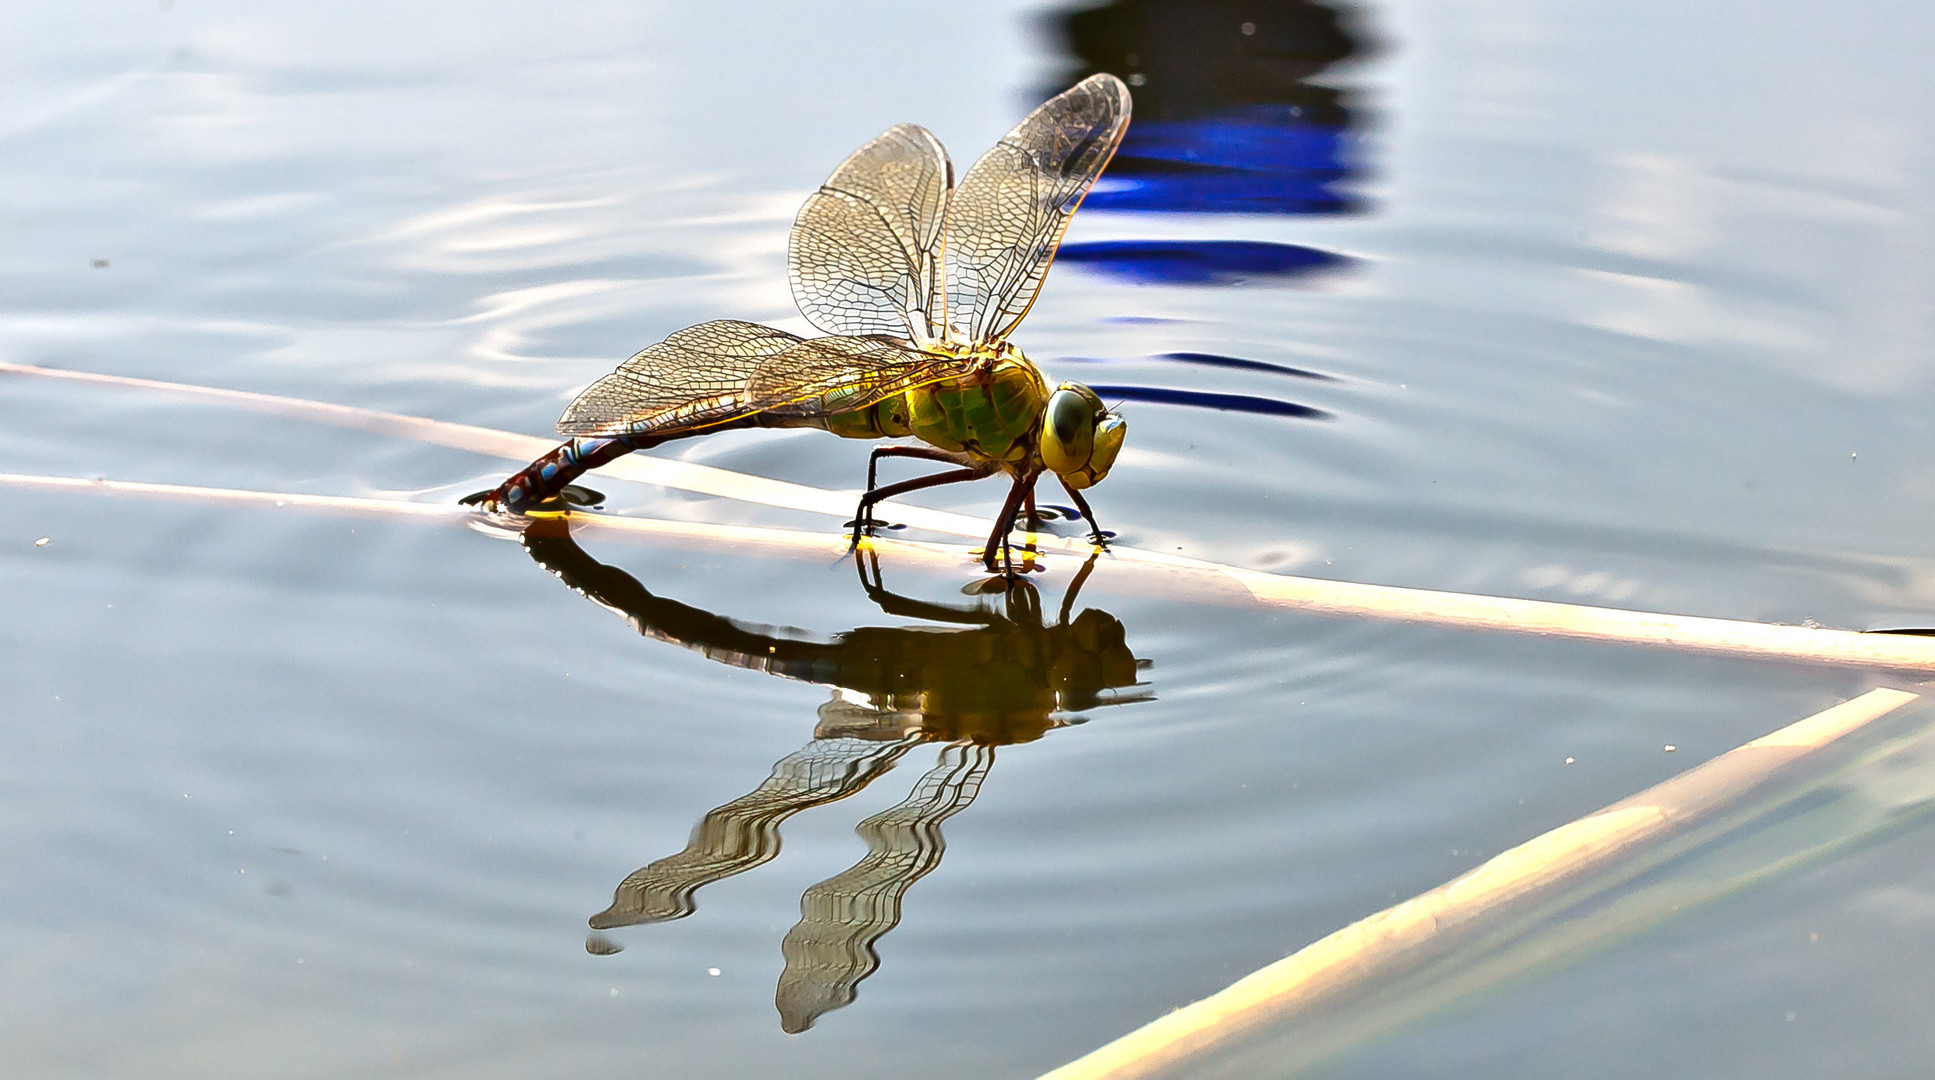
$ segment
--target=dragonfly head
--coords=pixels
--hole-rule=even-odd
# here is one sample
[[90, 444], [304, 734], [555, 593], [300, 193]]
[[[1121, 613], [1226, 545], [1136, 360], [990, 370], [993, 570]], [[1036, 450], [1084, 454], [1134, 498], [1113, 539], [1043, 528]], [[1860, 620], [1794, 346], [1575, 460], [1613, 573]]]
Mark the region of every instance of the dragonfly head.
[[1123, 443], [1126, 433], [1126, 421], [1108, 410], [1099, 397], [1087, 387], [1077, 383], [1066, 382], [1050, 395], [1044, 414], [1038, 449], [1043, 463], [1075, 490], [1088, 488], [1106, 477]]

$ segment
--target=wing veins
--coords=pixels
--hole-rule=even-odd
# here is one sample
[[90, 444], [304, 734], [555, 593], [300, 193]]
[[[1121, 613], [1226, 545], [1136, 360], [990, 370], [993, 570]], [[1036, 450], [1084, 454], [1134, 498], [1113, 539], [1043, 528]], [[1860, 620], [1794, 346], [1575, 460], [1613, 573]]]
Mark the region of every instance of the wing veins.
[[[557, 424], [565, 435], [675, 436], [700, 431], [761, 414], [773, 414], [782, 419], [808, 421], [864, 409], [906, 390], [952, 378], [966, 369], [963, 362], [952, 356], [923, 352], [895, 339], [877, 336], [832, 336], [805, 340], [751, 323], [712, 323], [686, 329], [645, 350], [580, 394]], [[707, 337], [724, 339], [708, 346]]]
[[1072, 215], [1111, 158], [1129, 121], [1130, 99], [1126, 86], [1112, 75], [1095, 75], [1038, 107], [971, 168], [950, 203], [943, 244], [950, 335], [976, 343], [998, 342], [1016, 327], [1034, 303]]

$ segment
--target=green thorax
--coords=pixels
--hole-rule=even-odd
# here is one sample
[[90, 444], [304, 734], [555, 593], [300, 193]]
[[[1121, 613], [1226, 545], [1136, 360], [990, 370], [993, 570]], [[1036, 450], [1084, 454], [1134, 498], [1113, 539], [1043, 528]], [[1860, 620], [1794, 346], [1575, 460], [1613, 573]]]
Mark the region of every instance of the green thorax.
[[953, 378], [904, 392], [863, 410], [828, 418], [824, 422], [827, 430], [848, 438], [891, 438], [911, 435], [938, 448], [977, 460], [997, 462], [1005, 471], [1019, 472], [1035, 461], [1036, 442], [1049, 391], [1039, 371], [1015, 346], [1004, 344], [960, 349], [963, 373]]

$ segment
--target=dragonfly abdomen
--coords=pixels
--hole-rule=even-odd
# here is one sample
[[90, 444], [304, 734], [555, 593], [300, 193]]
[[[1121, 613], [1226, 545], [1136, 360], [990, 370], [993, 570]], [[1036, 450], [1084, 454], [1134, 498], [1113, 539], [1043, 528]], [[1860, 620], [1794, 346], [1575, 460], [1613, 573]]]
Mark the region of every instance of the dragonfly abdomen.
[[725, 429], [751, 426], [750, 420], [742, 419], [708, 428], [656, 435], [583, 436], [570, 439], [510, 477], [495, 490], [465, 499], [515, 513], [523, 513], [558, 497], [565, 487], [586, 471], [597, 468], [633, 451], [649, 449], [673, 440]]
[[823, 401], [819, 406], [799, 410], [807, 415], [789, 415], [789, 410], [775, 410], [754, 418], [758, 426], [779, 428], [808, 427], [826, 431], [843, 438], [864, 439], [900, 438], [913, 434], [905, 394], [897, 394], [864, 408], [841, 410], [830, 406], [835, 402]]
[[558, 496], [567, 484], [586, 471], [604, 464], [640, 447], [639, 440], [629, 437], [578, 437], [565, 442], [507, 479], [495, 490], [465, 499], [516, 513], [522, 513]]

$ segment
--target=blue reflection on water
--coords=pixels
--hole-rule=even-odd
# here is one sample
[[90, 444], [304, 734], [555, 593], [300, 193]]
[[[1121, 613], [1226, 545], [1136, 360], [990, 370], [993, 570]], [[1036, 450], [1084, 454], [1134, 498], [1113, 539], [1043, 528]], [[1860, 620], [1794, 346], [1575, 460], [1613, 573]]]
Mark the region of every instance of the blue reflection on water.
[[1210, 392], [1170, 388], [1103, 384], [1088, 384], [1091, 390], [1108, 402], [1137, 401], [1162, 404], [1171, 404], [1263, 415], [1284, 416], [1305, 419], [1328, 419], [1333, 415], [1322, 409], [1283, 400], [1248, 395]]
[[1260, 277], [1291, 277], [1342, 265], [1350, 261], [1344, 256], [1305, 246], [1254, 241], [1189, 240], [1185, 241], [1127, 240], [1066, 244], [1060, 249], [1059, 260], [1089, 266], [1118, 278], [1147, 283], [1225, 283]]
[[1088, 207], [1107, 210], [1306, 215], [1338, 214], [1362, 209], [1348, 188], [1358, 169], [1353, 150], [1359, 115], [1348, 89], [1314, 81], [1335, 65], [1372, 48], [1356, 18], [1346, 10], [1313, 0], [1109, 0], [1066, 12], [1050, 22], [1049, 31], [1061, 40], [1077, 75], [1109, 70], [1123, 76], [1134, 92], [1136, 117], [1104, 179], [1087, 198]]
[[1260, 371], [1322, 381], [1335, 381], [1335, 377], [1324, 373], [1273, 363], [1217, 354], [1194, 352], [1169, 352], [1158, 355], [1160, 359], [1205, 366], [1244, 370]]
[[1339, 186], [1351, 175], [1346, 163], [1347, 130], [1343, 127], [1311, 123], [1300, 105], [1258, 104], [1196, 119], [1144, 122], [1132, 127], [1105, 180], [1086, 199], [1090, 209], [1293, 214], [1329, 214], [1353, 211], [1359, 203]]

